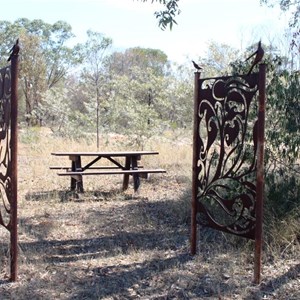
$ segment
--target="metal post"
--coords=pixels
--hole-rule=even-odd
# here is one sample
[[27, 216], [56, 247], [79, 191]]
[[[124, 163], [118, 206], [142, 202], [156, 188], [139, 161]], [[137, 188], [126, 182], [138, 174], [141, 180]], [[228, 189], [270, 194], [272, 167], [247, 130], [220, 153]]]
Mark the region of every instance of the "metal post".
[[256, 218], [255, 241], [254, 276], [254, 283], [259, 284], [261, 280], [262, 241], [263, 227], [263, 211], [264, 177], [264, 137], [265, 115], [265, 98], [266, 93], [265, 89], [266, 81], [266, 64], [259, 64], [259, 100], [258, 123], [258, 131], [257, 135], [258, 139], [257, 160], [257, 174], [256, 197]]
[[17, 173], [17, 159], [18, 151], [17, 147], [18, 143], [18, 82], [18, 53], [11, 55], [11, 146], [11, 181], [12, 189], [10, 206], [11, 204], [11, 226], [10, 230], [11, 238], [11, 274], [10, 281], [17, 281], [17, 271], [18, 241], [17, 222], [18, 224], [17, 215], [17, 202], [18, 198]]
[[194, 255], [196, 254], [197, 228], [196, 218], [197, 212], [197, 162], [199, 154], [199, 149], [197, 139], [199, 132], [199, 119], [198, 115], [199, 103], [199, 85], [200, 73], [195, 71], [194, 82], [194, 126], [193, 131], [193, 151], [192, 174], [192, 197], [191, 220], [191, 254]]

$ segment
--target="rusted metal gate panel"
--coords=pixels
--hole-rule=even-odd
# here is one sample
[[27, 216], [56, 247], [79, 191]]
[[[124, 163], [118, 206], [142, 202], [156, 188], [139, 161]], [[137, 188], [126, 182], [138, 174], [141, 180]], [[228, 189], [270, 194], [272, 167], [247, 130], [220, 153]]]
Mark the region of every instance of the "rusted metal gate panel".
[[10, 233], [10, 280], [14, 282], [17, 278], [17, 196], [17, 118], [18, 108], [17, 93], [18, 71], [18, 51], [19, 53], [18, 42], [13, 48], [9, 60], [12, 63], [8, 66], [0, 69], [0, 225], [4, 226]]
[[263, 186], [264, 182], [263, 173], [264, 138], [265, 80], [265, 65], [260, 65], [259, 73], [228, 77], [207, 78], [201, 79], [199, 71], [195, 73], [194, 125], [193, 174], [192, 222], [191, 231], [191, 251], [194, 255], [196, 251], [196, 239], [197, 223], [206, 226], [222, 231], [255, 240], [255, 283], [260, 281], [262, 234], [262, 218]]

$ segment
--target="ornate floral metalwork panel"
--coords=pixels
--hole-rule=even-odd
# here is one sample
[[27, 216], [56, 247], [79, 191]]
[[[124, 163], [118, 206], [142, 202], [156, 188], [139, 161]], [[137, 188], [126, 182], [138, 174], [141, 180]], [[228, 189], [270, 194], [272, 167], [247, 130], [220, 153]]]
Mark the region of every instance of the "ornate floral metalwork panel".
[[12, 189], [11, 182], [11, 151], [10, 147], [11, 131], [11, 67], [10, 66], [0, 70], [0, 225], [2, 225], [10, 231], [11, 219], [11, 193]]
[[8, 230], [10, 234], [10, 247], [9, 251], [10, 255], [10, 281], [16, 281], [17, 277], [17, 264], [18, 250], [17, 227], [17, 200], [18, 196], [17, 177], [17, 151], [18, 137], [17, 132], [18, 100], [18, 96], [17, 92], [18, 88], [18, 54], [20, 49], [19, 45], [19, 41], [18, 39], [10, 51], [9, 57], [7, 61], [11, 64], [8, 66], [0, 69], [0, 227]]
[[250, 76], [226, 77], [200, 79], [198, 86], [198, 102], [196, 147], [197, 159], [196, 164], [197, 184], [197, 223], [223, 231], [254, 239], [255, 235], [255, 210], [256, 188], [256, 163], [257, 141], [258, 73]]

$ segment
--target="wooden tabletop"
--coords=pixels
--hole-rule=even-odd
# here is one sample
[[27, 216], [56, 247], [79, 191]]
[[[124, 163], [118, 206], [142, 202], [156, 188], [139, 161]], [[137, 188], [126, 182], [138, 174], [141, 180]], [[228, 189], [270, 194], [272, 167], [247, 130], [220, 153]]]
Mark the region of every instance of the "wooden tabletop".
[[145, 155], [156, 155], [160, 153], [156, 151], [118, 151], [116, 152], [52, 152], [51, 155], [58, 156], [94, 156], [111, 157], [115, 157], [122, 156], [126, 157], [126, 156]]

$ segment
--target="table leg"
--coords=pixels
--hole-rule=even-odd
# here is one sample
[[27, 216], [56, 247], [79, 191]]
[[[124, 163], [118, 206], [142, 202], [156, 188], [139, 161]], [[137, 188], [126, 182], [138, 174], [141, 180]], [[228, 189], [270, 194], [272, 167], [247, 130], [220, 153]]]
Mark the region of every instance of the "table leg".
[[79, 178], [81, 178], [77, 180], [77, 191], [81, 193], [85, 192], [84, 191], [83, 184], [83, 180], [81, 174]]
[[[74, 191], [76, 188], [76, 181], [77, 183], [76, 179], [71, 176], [71, 187], [70, 185], [71, 191]], [[74, 160], [73, 162], [72, 160], [72, 166], [71, 170], [74, 171], [76, 169], [75, 164]]]
[[[128, 189], [129, 179], [129, 174], [124, 174], [123, 181], [123, 191], [127, 190]], [[125, 169], [128, 170], [130, 169], [131, 162], [131, 158], [126, 156], [125, 161]]]
[[[140, 180], [139, 175], [140, 174], [137, 173], [133, 174], [134, 188], [135, 193], [138, 189], [140, 185]], [[139, 159], [135, 156], [133, 156], [131, 160], [131, 166], [133, 170], [137, 170], [138, 169], [138, 165], [137, 161]]]
[[[77, 191], [82, 193], [84, 192], [83, 185], [83, 180], [82, 176], [79, 175], [74, 178], [71, 175], [71, 191], [77, 190]], [[72, 171], [78, 171], [82, 170], [81, 159], [81, 157], [76, 155], [77, 156], [71, 156], [70, 158], [72, 161]]]

